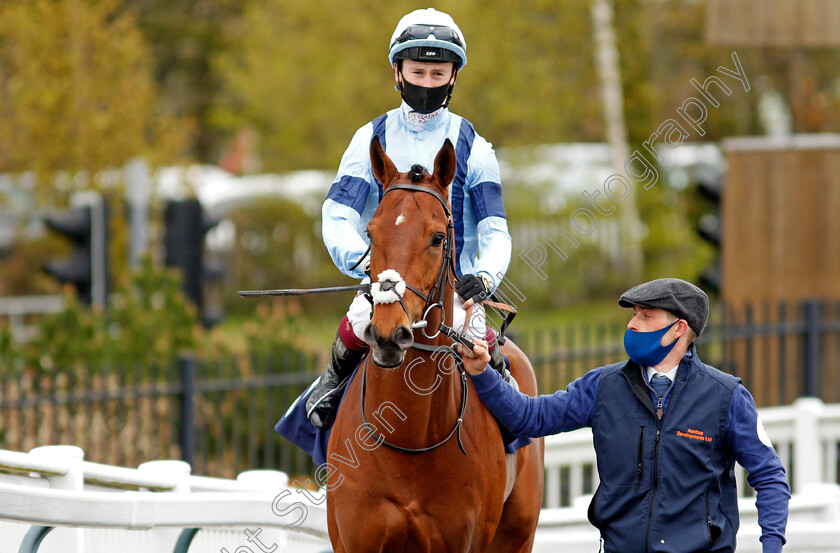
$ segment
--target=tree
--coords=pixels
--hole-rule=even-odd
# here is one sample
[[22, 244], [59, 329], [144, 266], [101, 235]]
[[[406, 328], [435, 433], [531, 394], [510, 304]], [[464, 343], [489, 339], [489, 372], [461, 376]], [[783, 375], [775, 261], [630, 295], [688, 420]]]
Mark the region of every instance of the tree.
[[159, 108], [164, 113], [188, 120], [194, 130], [188, 149], [189, 155], [205, 161], [212, 161], [218, 158], [221, 139], [218, 129], [211, 125], [208, 111], [219, 91], [220, 85], [218, 75], [211, 67], [211, 60], [228, 48], [225, 30], [236, 26], [246, 3], [241, 0], [121, 0], [136, 16], [137, 23], [149, 46], [154, 77], [160, 92]]
[[[131, 14], [122, 10], [119, 0], [15, 0], [0, 4], [0, 171], [35, 171], [38, 176], [39, 196], [41, 200], [56, 191], [49, 181], [58, 170], [74, 175], [81, 171], [93, 174], [104, 168], [120, 166], [130, 157], [145, 154], [162, 159], [177, 153], [184, 134], [179, 121], [158, 117], [156, 90], [152, 76], [148, 49]], [[71, 189], [89, 187], [89, 183], [68, 178]]]
[[[386, 110], [396, 107], [400, 101], [387, 60], [388, 40], [401, 16], [417, 7], [416, 3], [402, 0], [384, 4], [370, 0], [307, 2], [303, 0], [267, 0], [248, 4], [228, 50], [220, 55], [213, 66], [224, 85], [214, 111], [214, 123], [231, 132], [247, 126], [255, 129], [260, 137], [265, 170], [276, 171], [304, 168], [335, 169], [355, 130]], [[466, 36], [468, 62], [453, 94], [452, 109], [473, 121], [478, 131], [496, 145], [539, 143], [598, 138], [600, 106], [592, 90], [596, 84], [593, 57], [577, 55], [590, 33], [588, 8], [575, 0], [555, 1], [537, 0], [513, 2], [467, 0], [460, 2], [441, 2], [436, 6], [454, 17]]]

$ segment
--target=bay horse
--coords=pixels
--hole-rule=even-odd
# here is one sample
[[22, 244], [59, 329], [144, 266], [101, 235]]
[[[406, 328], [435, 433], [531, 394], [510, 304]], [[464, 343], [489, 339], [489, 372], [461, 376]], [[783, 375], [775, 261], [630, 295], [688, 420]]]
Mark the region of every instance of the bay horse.
[[[453, 226], [447, 192], [456, 170], [456, 152], [448, 138], [436, 156], [432, 175], [419, 164], [401, 174], [374, 137], [369, 147], [374, 175], [384, 186], [383, 198], [367, 228], [370, 239], [370, 274], [379, 276], [372, 286], [373, 314], [364, 336], [371, 348], [345, 393], [327, 447], [327, 516], [330, 537], [335, 553], [531, 552], [543, 494], [543, 443], [541, 438], [518, 450], [514, 463], [506, 460], [499, 426], [478, 397], [452, 351], [453, 340], [436, 329], [452, 327], [454, 260]], [[511, 361], [511, 371], [523, 392], [536, 396], [537, 388], [532, 366], [521, 350], [509, 338], [502, 349]], [[509, 476], [516, 478], [508, 497], [504, 497]]]

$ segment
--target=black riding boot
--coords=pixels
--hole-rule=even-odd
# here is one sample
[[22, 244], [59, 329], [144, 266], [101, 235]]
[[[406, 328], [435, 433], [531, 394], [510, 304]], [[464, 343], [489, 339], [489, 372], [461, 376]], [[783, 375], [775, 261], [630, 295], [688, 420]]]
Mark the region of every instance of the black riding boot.
[[510, 382], [511, 374], [509, 370], [509, 366], [504, 357], [498, 344], [497, 343], [490, 353], [491, 359], [489, 365], [495, 370], [501, 374], [505, 382]]
[[330, 427], [334, 419], [334, 414], [340, 402], [342, 394], [336, 392], [343, 382], [347, 380], [367, 350], [353, 350], [348, 348], [337, 334], [333, 344], [329, 363], [326, 370], [319, 378], [318, 383], [307, 400], [306, 405], [307, 416], [315, 428], [324, 430]]

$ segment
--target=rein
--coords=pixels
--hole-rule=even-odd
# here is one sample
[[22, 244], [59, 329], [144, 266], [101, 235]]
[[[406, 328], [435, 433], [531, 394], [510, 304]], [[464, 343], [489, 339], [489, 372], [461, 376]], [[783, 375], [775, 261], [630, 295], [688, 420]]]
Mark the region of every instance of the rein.
[[[430, 340], [435, 338], [441, 333], [469, 348], [473, 345], [466, 337], [444, 324], [443, 316], [436, 333], [430, 336], [425, 332], [426, 320], [432, 309], [437, 308], [443, 311], [444, 280], [449, 274], [455, 275], [453, 251], [454, 245], [454, 226], [451, 215], [451, 211], [445, 199], [436, 190], [413, 184], [402, 183], [392, 185], [385, 190], [383, 196], [394, 190], [404, 190], [429, 194], [436, 198], [444, 210], [448, 221], [446, 238], [444, 244], [443, 257], [435, 283], [427, 295], [411, 284], [405, 283], [406, 288], [425, 301], [422, 319], [411, 326], [412, 330], [422, 329], [423, 336]], [[309, 289], [290, 289], [268, 290], [238, 291], [239, 297], [289, 296], [348, 291], [363, 291], [372, 305], [371, 288], [375, 283], [346, 286]], [[483, 300], [481, 303], [500, 310], [508, 312], [500, 329], [498, 340], [499, 344], [504, 344], [506, 331], [516, 314], [516, 310], [506, 304]], [[353, 270], [361, 264], [370, 251], [370, 245], [357, 261], [349, 270]], [[398, 300], [407, 315], [407, 309], [400, 294]]]
[[423, 448], [407, 448], [388, 443], [383, 436], [377, 436], [371, 428], [371, 424], [367, 421], [364, 408], [366, 391], [366, 379], [367, 359], [363, 365], [360, 400], [361, 419], [363, 423], [362, 427], [367, 431], [368, 435], [375, 439], [378, 445], [383, 445], [395, 451], [405, 454], [420, 454], [429, 452], [443, 445], [451, 439], [453, 435], [457, 435], [457, 442], [461, 451], [467, 455], [461, 439], [461, 429], [466, 409], [468, 396], [468, 389], [466, 381], [466, 374], [459, 357], [452, 349], [445, 346], [431, 346], [424, 344], [414, 344], [412, 348], [433, 352], [437, 351], [441, 348], [447, 348], [457, 363], [461, 378], [461, 401], [460, 412], [455, 425], [447, 436], [437, 444]]

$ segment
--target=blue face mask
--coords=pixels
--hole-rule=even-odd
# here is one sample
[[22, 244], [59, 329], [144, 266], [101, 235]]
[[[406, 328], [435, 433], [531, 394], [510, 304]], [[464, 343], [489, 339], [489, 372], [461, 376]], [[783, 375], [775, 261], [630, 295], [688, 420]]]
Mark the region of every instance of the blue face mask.
[[661, 339], [680, 319], [664, 328], [656, 331], [646, 332], [634, 331], [628, 328], [625, 333], [624, 338], [624, 346], [627, 353], [630, 358], [641, 366], [655, 366], [661, 362], [675, 346], [678, 340], [674, 340], [671, 344], [664, 346], [661, 345]]

